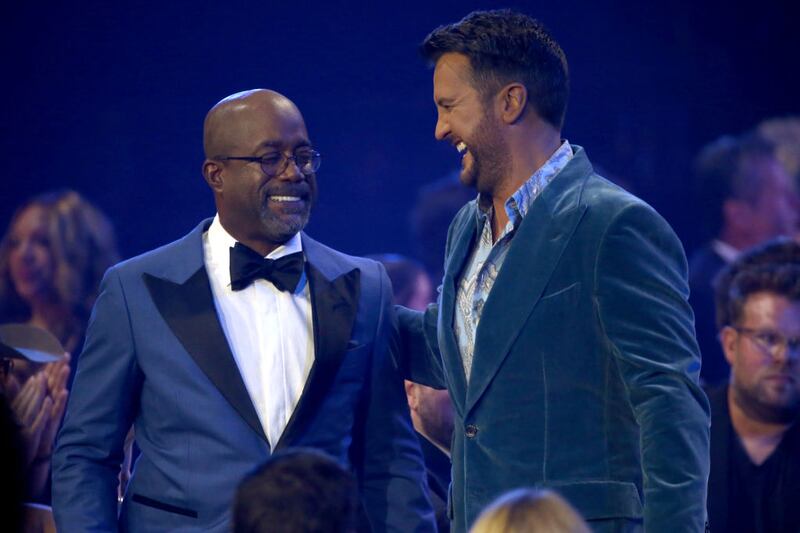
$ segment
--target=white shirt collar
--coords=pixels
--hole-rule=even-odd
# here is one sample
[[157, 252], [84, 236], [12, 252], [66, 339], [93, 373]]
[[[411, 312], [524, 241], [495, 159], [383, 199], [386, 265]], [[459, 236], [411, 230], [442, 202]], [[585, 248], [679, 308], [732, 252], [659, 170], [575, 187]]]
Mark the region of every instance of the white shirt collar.
[[729, 244], [723, 241], [717, 239], [712, 241], [711, 245], [714, 251], [727, 263], [731, 263], [737, 258], [740, 253], [740, 251]]

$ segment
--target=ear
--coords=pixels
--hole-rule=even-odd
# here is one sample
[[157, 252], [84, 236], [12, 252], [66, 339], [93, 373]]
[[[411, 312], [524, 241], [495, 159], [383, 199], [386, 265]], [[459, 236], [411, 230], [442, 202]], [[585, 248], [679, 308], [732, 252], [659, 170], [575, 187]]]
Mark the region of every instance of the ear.
[[405, 379], [404, 383], [407, 400], [409, 408], [412, 411], [416, 409], [418, 404], [418, 400], [416, 392], [416, 385], [410, 381], [406, 380]]
[[522, 115], [527, 103], [527, 91], [524, 85], [519, 83], [512, 83], [503, 87], [499, 92], [500, 104], [500, 111], [499, 115], [506, 124], [512, 124], [518, 121]]
[[203, 163], [202, 168], [202, 172], [205, 180], [209, 186], [217, 193], [221, 193], [223, 188], [223, 179], [222, 175], [223, 167], [218, 161], [207, 159]]
[[725, 326], [719, 333], [719, 338], [723, 352], [727, 361], [731, 367], [734, 367], [736, 359], [736, 344], [738, 340], [739, 334], [735, 329], [729, 326]]

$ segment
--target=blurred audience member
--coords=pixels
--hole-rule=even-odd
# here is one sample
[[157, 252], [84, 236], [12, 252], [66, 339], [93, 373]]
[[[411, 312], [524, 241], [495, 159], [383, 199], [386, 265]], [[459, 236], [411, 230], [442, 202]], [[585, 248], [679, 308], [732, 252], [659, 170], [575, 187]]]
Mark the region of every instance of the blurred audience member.
[[[50, 471], [50, 462], [56, 434], [64, 412], [68, 393], [66, 386], [70, 371], [68, 354], [60, 354], [63, 348], [54, 336], [40, 328], [11, 324], [0, 327], [0, 361], [2, 368], [0, 375], [0, 394], [11, 408], [12, 416], [17, 427], [22, 453], [19, 463], [25, 478], [25, 498], [30, 501], [49, 502], [48, 484]], [[29, 349], [17, 349], [21, 334], [29, 337], [22, 343], [44, 344], [49, 348], [50, 354]]]
[[[449, 457], [451, 440], [453, 431], [453, 409], [449, 394], [446, 390], [439, 390], [405, 380], [405, 389], [413, 425], [418, 435], [426, 466], [430, 496], [436, 515], [437, 525], [440, 532], [450, 531], [450, 523], [447, 513], [447, 500], [451, 466]], [[395, 303], [413, 309], [423, 311], [433, 298], [433, 291], [430, 279], [423, 266], [410, 258], [395, 254], [372, 255], [371, 257], [383, 264], [392, 283]]]
[[111, 225], [101, 213], [74, 191], [44, 193], [22, 205], [13, 216], [8, 230], [0, 243], [0, 322], [16, 322], [36, 326], [52, 334], [72, 356], [58, 363], [43, 364], [27, 359], [14, 359], [12, 371], [5, 378], [4, 392], [20, 426], [26, 454], [24, 466], [28, 483], [27, 496], [31, 501], [50, 502], [48, 485], [51, 455], [56, 433], [63, 415], [67, 396], [67, 384], [79, 350], [90, 311], [96, 297], [100, 280], [105, 270], [118, 260]]
[[358, 505], [358, 493], [353, 475], [326, 453], [310, 448], [294, 448], [276, 452], [261, 466], [243, 480], [238, 488], [234, 502], [233, 533], [347, 533], [355, 531]]
[[800, 180], [800, 116], [789, 116], [785, 117], [768, 119], [760, 123], [757, 128], [758, 135], [775, 145], [777, 157], [786, 170], [796, 181]]
[[720, 341], [731, 370], [731, 383], [709, 392], [712, 415], [711, 438], [711, 465], [708, 500], [709, 523], [712, 531], [731, 533], [786, 532], [800, 531], [800, 508], [797, 504], [800, 493], [800, 353], [800, 244], [790, 239], [776, 239], [745, 253], [722, 273], [717, 284], [717, 317], [721, 327]]
[[427, 306], [433, 299], [433, 288], [430, 278], [421, 264], [414, 260], [398, 254], [377, 254], [368, 257], [383, 263], [392, 284], [395, 303], [413, 309], [424, 311]]
[[469, 533], [591, 533], [587, 524], [575, 509], [560, 496], [549, 490], [517, 489], [498, 498], [481, 513]]
[[67, 351], [72, 354], [72, 365], [74, 369], [91, 309], [96, 297], [100, 281], [106, 269], [118, 261], [119, 257], [111, 224], [99, 210], [75, 192], [67, 190], [46, 193], [23, 204], [15, 213], [0, 246], [0, 322], [24, 322], [46, 329], [58, 338]]
[[762, 138], [751, 134], [741, 137], [723, 137], [706, 146], [696, 160], [696, 171], [701, 227], [712, 239], [695, 253], [689, 261], [691, 294], [690, 301], [694, 309], [697, 337], [703, 359], [701, 377], [708, 384], [719, 384], [727, 379], [730, 370], [720, 350], [714, 320], [713, 280], [723, 266], [733, 261], [741, 251], [780, 235], [792, 235], [797, 227], [799, 202], [795, 184], [776, 158], [773, 145]]
[[443, 273], [444, 252], [448, 228], [455, 215], [464, 204], [475, 198], [474, 191], [464, 187], [459, 180], [460, 169], [423, 187], [419, 191], [417, 200], [411, 212], [410, 221], [411, 238], [415, 256], [419, 258], [433, 281], [437, 286], [441, 281]]

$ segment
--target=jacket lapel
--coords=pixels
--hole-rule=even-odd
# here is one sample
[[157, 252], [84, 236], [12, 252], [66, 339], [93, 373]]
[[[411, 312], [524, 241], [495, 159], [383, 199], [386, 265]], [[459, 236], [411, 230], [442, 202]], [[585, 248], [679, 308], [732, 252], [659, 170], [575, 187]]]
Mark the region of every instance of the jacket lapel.
[[454, 317], [458, 278], [464, 267], [477, 236], [476, 205], [472, 203], [470, 208], [465, 210], [453, 233], [453, 250], [446, 261], [440, 303], [439, 321], [437, 325], [438, 339], [444, 367], [455, 409], [461, 416], [465, 415], [466, 379], [456, 337], [454, 333]]
[[467, 414], [473, 408], [492, 380], [540, 298], [577, 226], [586, 210], [586, 205], [580, 202], [580, 193], [586, 178], [591, 171], [591, 166], [582, 150], [578, 147], [574, 157], [559, 176], [555, 178], [534, 202], [519, 227], [500, 271], [485, 304], [476, 333], [475, 347], [470, 382], [468, 387], [465, 410]]
[[325, 248], [303, 234], [303, 248], [307, 260], [306, 269], [311, 297], [313, 322], [315, 354], [314, 361], [301, 397], [275, 449], [281, 449], [291, 444], [306, 425], [309, 420], [318, 414], [320, 404], [329, 391], [348, 348], [355, 320], [360, 293], [360, 271], [354, 268], [342, 272], [326, 263]]
[[530, 213], [538, 223], [527, 227], [534, 231], [522, 233], [522, 227], [514, 240], [484, 307], [480, 323], [477, 329], [474, 354], [466, 405], [467, 413], [473, 407], [491, 381], [541, 296], [565, 247], [585, 210], [585, 206], [575, 208], [551, 221]]
[[268, 441], [246, 388], [217, 316], [206, 268], [202, 266], [183, 283], [178, 283], [148, 274], [144, 274], [144, 280], [154, 302], [167, 324], [196, 363], [225, 398], [253, 430], [262, 438]]

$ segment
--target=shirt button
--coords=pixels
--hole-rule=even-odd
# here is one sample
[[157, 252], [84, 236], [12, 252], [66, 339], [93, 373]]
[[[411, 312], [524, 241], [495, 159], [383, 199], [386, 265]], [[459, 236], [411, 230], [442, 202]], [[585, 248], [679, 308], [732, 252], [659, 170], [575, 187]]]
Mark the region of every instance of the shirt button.
[[478, 427], [472, 424], [470, 424], [466, 426], [465, 431], [465, 436], [470, 439], [475, 437], [477, 435], [478, 431]]

